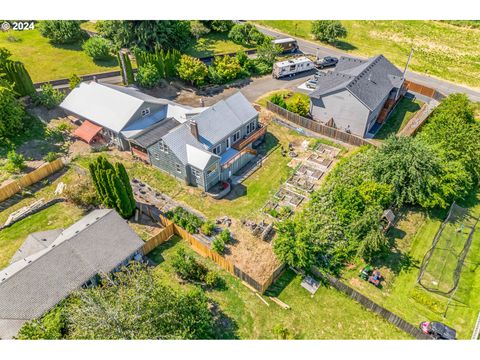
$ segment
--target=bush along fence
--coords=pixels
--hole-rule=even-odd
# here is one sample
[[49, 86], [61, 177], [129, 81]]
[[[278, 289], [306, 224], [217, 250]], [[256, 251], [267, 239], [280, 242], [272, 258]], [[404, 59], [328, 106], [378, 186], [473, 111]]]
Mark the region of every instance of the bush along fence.
[[2, 202], [21, 191], [25, 188], [41, 180], [63, 168], [65, 164], [62, 158], [59, 158], [49, 163], [46, 163], [41, 166], [33, 171], [10, 183], [4, 186], [0, 187], [0, 202]]
[[[281, 266], [275, 270], [265, 282], [261, 283], [254, 279], [237, 267], [235, 265], [232, 261], [226, 259], [221, 255], [215, 252], [207, 245], [202, 241], [165, 217], [164, 215], [158, 213], [159, 221], [164, 228], [157, 234], [153, 236], [147, 241], [143, 247], [143, 253], [146, 255], [155, 249], [155, 248], [169, 240], [173, 235], [177, 235], [188, 242], [193, 250], [203, 257], [211, 259], [213, 261], [222, 268], [231, 274], [236, 276], [256, 290], [261, 293], [265, 292], [272, 283], [283, 273], [284, 265]], [[147, 210], [151, 216], [153, 214]]]
[[267, 104], [267, 109], [295, 124], [324, 136], [346, 143], [356, 146], [371, 145], [376, 145], [362, 138], [328, 126], [324, 125], [319, 122], [301, 116], [268, 101]]
[[314, 265], [311, 269], [312, 273], [317, 276], [328, 281], [331, 286], [340, 291], [359, 303], [367, 309], [379, 315], [389, 322], [396, 326], [398, 328], [404, 331], [416, 339], [425, 340], [431, 340], [432, 338], [423, 332], [417, 327], [407, 322], [395, 314], [377, 304], [364, 295], [353, 289], [338, 279], [330, 275], [323, 275]]

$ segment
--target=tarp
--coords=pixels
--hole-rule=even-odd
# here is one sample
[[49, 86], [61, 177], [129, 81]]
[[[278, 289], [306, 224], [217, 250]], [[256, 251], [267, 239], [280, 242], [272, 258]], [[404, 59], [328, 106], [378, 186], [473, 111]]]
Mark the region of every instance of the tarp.
[[88, 143], [90, 143], [95, 136], [102, 130], [102, 127], [91, 122], [87, 120], [85, 120], [80, 127], [79, 127], [74, 131], [74, 135], [80, 138]]

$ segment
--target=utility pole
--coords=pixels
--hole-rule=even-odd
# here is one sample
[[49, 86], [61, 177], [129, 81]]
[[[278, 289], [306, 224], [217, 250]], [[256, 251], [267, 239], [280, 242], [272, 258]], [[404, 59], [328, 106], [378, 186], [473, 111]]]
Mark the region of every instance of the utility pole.
[[[412, 48], [408, 58], [403, 74], [403, 80], [404, 82], [406, 78], [406, 73], [408, 69], [409, 64], [413, 55], [414, 49], [413, 51], [413, 46]], [[397, 100], [401, 89], [401, 86], [400, 86], [397, 91], [395, 98], [395, 102]], [[402, 83], [403, 86], [403, 81]]]

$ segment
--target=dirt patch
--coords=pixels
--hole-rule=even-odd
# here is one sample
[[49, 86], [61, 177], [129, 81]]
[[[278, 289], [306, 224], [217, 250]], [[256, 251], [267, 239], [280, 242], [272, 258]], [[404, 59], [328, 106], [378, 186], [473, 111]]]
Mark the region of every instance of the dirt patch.
[[66, 112], [62, 109], [58, 107], [53, 108], [55, 109], [50, 109], [50, 110], [43, 107], [38, 106], [36, 107], [29, 107], [28, 110], [31, 114], [39, 118], [42, 122], [47, 123], [55, 119], [62, 118], [66, 117], [67, 116]]
[[262, 283], [268, 279], [275, 269], [277, 269], [281, 264], [275, 257], [271, 244], [256, 237], [237, 220], [233, 219], [230, 229], [235, 239], [232, 244], [228, 246], [227, 252], [225, 254], [226, 258], [233, 261], [236, 266], [260, 283]]

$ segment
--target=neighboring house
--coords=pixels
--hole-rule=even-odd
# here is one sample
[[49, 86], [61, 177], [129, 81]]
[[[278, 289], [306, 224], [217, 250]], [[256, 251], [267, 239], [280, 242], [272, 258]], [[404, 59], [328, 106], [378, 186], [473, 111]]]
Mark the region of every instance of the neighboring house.
[[342, 56], [334, 70], [321, 74], [318, 79], [317, 88], [310, 93], [311, 107], [310, 111], [313, 119], [323, 123], [365, 138], [375, 124], [384, 122], [394, 105], [405, 92], [404, 85], [404, 74], [383, 56], [383, 54], [366, 60], [359, 59]]
[[241, 93], [238, 92], [228, 98], [220, 101], [197, 115], [188, 117], [185, 121], [169, 118], [137, 134], [130, 139], [132, 146], [147, 155], [151, 164], [161, 169], [191, 185], [200, 187], [206, 191], [219, 182], [228, 180], [251, 160], [255, 157], [256, 153], [253, 149], [253, 144], [262, 139], [266, 131], [266, 127], [261, 127], [258, 121], [259, 114], [255, 109]]
[[141, 260], [144, 243], [120, 216], [113, 209], [95, 210], [65, 230], [53, 230], [35, 233], [29, 235], [7, 268], [0, 270], [0, 340], [14, 337], [25, 322], [40, 317], [72, 292], [82, 287], [95, 284], [99, 275], [107, 274], [118, 269], [134, 259]]
[[156, 98], [143, 93], [136, 88], [119, 86], [107, 84], [101, 84], [93, 81], [82, 83], [71, 91], [59, 106], [65, 110], [78, 116], [83, 124], [75, 131], [75, 135], [89, 143], [100, 136], [108, 142], [113, 142], [120, 150], [131, 150], [128, 138], [169, 117], [182, 118], [201, 112], [204, 108], [195, 109], [177, 104], [168, 100]]

